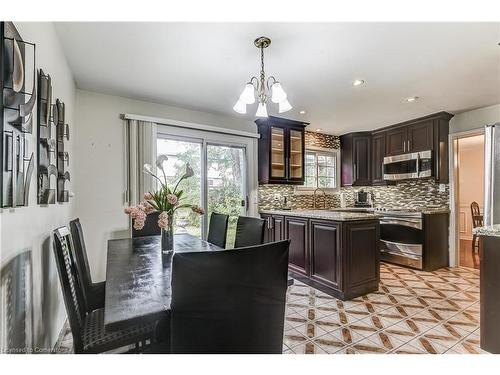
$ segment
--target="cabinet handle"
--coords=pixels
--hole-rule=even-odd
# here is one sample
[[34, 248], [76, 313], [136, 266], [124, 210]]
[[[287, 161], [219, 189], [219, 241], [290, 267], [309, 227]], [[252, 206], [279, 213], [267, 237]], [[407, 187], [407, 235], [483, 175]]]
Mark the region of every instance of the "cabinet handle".
[[354, 167], [354, 179], [357, 179], [357, 165], [355, 162]]
[[408, 151], [410, 151], [410, 140], [408, 140]]
[[406, 152], [406, 141], [403, 141], [403, 152]]

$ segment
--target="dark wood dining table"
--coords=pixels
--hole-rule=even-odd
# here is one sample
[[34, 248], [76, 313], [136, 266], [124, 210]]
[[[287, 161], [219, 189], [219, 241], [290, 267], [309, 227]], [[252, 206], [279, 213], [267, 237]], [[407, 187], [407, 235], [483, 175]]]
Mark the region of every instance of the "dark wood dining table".
[[[171, 293], [171, 263], [162, 264], [162, 259], [159, 236], [151, 236], [112, 240], [108, 242], [106, 277], [105, 304], [104, 322], [105, 330], [110, 331], [126, 328], [135, 324], [142, 324], [156, 321], [167, 315], [170, 309]], [[175, 252], [211, 251], [224, 250], [208, 242], [188, 234], [175, 234], [174, 239], [174, 246]]]

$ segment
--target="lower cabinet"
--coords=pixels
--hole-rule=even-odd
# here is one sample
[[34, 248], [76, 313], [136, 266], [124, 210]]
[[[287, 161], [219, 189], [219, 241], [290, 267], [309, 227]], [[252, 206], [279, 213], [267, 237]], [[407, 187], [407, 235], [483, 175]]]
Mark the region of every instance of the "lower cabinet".
[[311, 270], [311, 279], [328, 285], [339, 290], [341, 286], [341, 260], [342, 262], [340, 247], [340, 224], [333, 223], [328, 221], [324, 221], [310, 220]]
[[307, 284], [342, 300], [348, 300], [378, 290], [380, 258], [378, 245], [380, 236], [380, 225], [378, 219], [374, 219], [354, 221], [344, 221], [326, 220], [304, 217], [268, 214], [260, 214], [267, 221], [266, 230], [266, 242], [290, 239], [289, 258], [289, 270], [292, 276]]
[[284, 217], [285, 234], [285, 238], [290, 239], [289, 258], [289, 268], [294, 271], [303, 275], [309, 276], [309, 272], [308, 229], [308, 219], [296, 217]]

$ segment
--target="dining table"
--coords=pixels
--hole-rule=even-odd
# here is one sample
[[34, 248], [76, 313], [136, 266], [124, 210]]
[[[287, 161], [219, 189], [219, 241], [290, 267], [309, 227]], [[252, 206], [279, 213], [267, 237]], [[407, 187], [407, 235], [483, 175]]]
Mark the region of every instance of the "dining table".
[[[160, 236], [149, 236], [112, 240], [108, 240], [105, 298], [104, 327], [106, 331], [125, 329], [134, 325], [152, 323], [161, 319], [169, 314], [171, 299], [171, 261], [163, 262]], [[174, 253], [191, 252], [220, 251], [224, 249], [192, 235], [185, 233], [174, 235]]]

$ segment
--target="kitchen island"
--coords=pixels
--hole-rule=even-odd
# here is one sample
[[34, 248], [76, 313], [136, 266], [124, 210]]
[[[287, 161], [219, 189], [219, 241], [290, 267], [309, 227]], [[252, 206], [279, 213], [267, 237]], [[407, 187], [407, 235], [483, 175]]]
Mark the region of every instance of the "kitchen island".
[[342, 300], [349, 300], [368, 293], [378, 290], [380, 275], [380, 255], [378, 243], [380, 235], [379, 220], [377, 216], [369, 212], [348, 212], [321, 210], [260, 210], [260, 216], [267, 221], [265, 239], [268, 242], [290, 239], [289, 264], [289, 271], [294, 278]]

